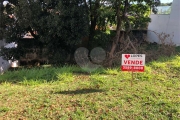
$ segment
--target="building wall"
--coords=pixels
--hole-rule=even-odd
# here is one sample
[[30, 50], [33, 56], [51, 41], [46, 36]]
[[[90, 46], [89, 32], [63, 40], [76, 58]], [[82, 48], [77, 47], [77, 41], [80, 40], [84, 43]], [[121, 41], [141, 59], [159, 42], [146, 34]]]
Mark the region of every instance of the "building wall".
[[[157, 35], [153, 32], [159, 33], [157, 34], [161, 34], [162, 32], [170, 35], [170, 37], [168, 38], [172, 38], [172, 39], [173, 40], [171, 41], [178, 46], [180, 46], [180, 0], [173, 0], [171, 12], [169, 15], [165, 15], [153, 14], [150, 15], [151, 21], [150, 23], [149, 23], [147, 36], [149, 41], [154, 42], [160, 43], [160, 42]], [[166, 39], [165, 42], [167, 43], [171, 42], [170, 40], [171, 40], [171, 39], [170, 39]]]

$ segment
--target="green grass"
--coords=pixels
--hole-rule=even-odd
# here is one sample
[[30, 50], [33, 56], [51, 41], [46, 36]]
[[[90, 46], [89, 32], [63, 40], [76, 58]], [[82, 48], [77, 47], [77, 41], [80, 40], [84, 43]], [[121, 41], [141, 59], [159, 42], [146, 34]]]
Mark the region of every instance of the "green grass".
[[76, 66], [66, 66], [59, 68], [52, 67], [40, 69], [36, 68], [30, 69], [24, 69], [17, 71], [9, 71], [0, 76], [0, 119], [9, 120], [15, 120], [19, 119], [24, 120], [56, 120], [60, 119], [64, 120], [71, 119], [75, 120], [94, 119], [110, 119], [133, 120], [180, 120], [180, 56], [173, 56], [171, 57], [163, 57], [156, 61], [151, 62], [146, 65], [144, 73], [134, 73], [134, 79], [131, 87], [131, 73], [120, 71], [120, 66], [116, 68], [110, 69], [101, 68], [89, 73]]

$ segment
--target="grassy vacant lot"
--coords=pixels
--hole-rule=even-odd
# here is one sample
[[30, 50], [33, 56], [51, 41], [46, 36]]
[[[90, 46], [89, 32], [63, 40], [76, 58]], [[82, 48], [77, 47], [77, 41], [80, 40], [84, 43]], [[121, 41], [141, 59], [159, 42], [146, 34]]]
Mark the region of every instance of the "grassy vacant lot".
[[143, 120], [180, 120], [180, 56], [173, 56], [169, 58], [162, 58], [158, 60], [147, 64], [146, 69], [144, 73], [135, 73], [135, 78], [133, 82], [133, 86], [131, 88], [131, 73], [119, 71], [119, 68], [109, 69], [101, 68], [94, 72], [88, 73], [77, 67], [73, 66], [67, 66], [59, 68], [28, 69], [24, 69], [17, 71], [10, 71], [0, 76], [0, 119], [9, 120], [47, 120], [70, 119], [68, 120], [101, 119], [109, 119], [136, 120], [134, 119]]

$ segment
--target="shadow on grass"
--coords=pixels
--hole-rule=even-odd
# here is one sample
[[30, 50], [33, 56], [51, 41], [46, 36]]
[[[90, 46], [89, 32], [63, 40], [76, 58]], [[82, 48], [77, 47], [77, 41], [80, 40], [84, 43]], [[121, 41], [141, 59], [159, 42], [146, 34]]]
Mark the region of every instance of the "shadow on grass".
[[99, 89], [94, 89], [89, 88], [85, 89], [80, 89], [76, 90], [64, 91], [54, 92], [54, 94], [67, 94], [65, 95], [70, 94], [85, 94], [94, 93], [101, 92], [105, 92], [105, 90]]
[[85, 71], [73, 71], [73, 74], [80, 75], [90, 75], [90, 73]]

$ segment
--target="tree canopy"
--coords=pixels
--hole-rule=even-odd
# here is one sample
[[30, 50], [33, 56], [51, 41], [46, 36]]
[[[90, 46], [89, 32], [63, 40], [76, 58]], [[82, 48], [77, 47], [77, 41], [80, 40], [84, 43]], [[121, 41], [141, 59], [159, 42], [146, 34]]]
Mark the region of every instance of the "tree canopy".
[[24, 33], [30, 32], [34, 39], [47, 48], [48, 50], [49, 57], [58, 61], [68, 54], [74, 52], [76, 47], [75, 46], [81, 42], [83, 37], [89, 36], [90, 40], [93, 39], [95, 30], [97, 29], [102, 30], [106, 30], [107, 24], [116, 24], [116, 34], [112, 42], [111, 50], [109, 52], [109, 58], [113, 58], [113, 55], [121, 35], [120, 32], [122, 30], [129, 31], [132, 29], [140, 29], [145, 27], [150, 20], [149, 15], [151, 8], [154, 13], [157, 9], [155, 7], [160, 4], [160, 0], [9, 0], [5, 6], [5, 1], [1, 0], [1, 10], [0, 15], [1, 19], [0, 32], [0, 36], [6, 38], [6, 42], [16, 42], [21, 38]]
[[[4, 34], [4, 38], [5, 36], [7, 42], [17, 41], [21, 39], [22, 35], [28, 32], [32, 33], [31, 34], [34, 38], [35, 39], [40, 42], [48, 49], [49, 57], [54, 58], [52, 57], [57, 56], [57, 54], [62, 55], [61, 53], [71, 53], [74, 48], [74, 46], [78, 44], [84, 36], [88, 36], [88, 23], [89, 25], [87, 11], [84, 5], [82, 0], [68, 0], [70, 1], [62, 0], [61, 1], [55, 0], [37, 0], [35, 1], [31, 0], [25, 1], [27, 0], [18, 0], [18, 1], [14, 7], [7, 8], [6, 6], [4, 10], [3, 9], [2, 19], [6, 19], [2, 23], [2, 25], [5, 25], [6, 32], [5, 30]], [[58, 56], [60, 57], [55, 59], [60, 59], [65, 58], [65, 56]], [[12, 15], [13, 13], [14, 17], [11, 17], [8, 15]], [[6, 9], [6, 14], [5, 12]]]

